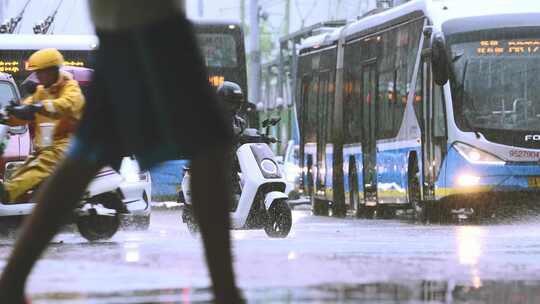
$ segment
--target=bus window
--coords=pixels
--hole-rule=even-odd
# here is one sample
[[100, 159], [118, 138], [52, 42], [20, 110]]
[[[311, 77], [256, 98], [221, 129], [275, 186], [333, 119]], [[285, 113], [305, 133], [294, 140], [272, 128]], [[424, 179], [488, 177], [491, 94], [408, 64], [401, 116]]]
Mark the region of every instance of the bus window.
[[378, 95], [378, 103], [377, 138], [382, 139], [395, 137], [397, 130], [394, 125], [394, 118], [395, 96], [394, 98], [396, 73], [395, 68], [395, 58], [396, 34], [396, 30], [395, 30], [384, 33], [381, 37], [381, 54], [378, 68], [379, 72]]
[[[347, 69], [344, 73], [343, 98], [343, 118], [344, 134], [346, 139], [352, 139], [354, 132], [354, 120], [352, 116], [353, 111], [354, 107], [352, 89], [353, 91], [353, 75], [350, 69]], [[349, 140], [346, 141], [349, 142]]]
[[433, 122], [434, 126], [433, 127], [433, 133], [434, 137], [439, 138], [443, 138], [446, 140], [447, 131], [446, 130], [446, 123], [445, 110], [444, 106], [445, 104], [444, 97], [444, 93], [441, 86], [435, 86], [433, 96], [434, 101], [433, 104], [433, 116], [434, 114]]
[[413, 103], [416, 116], [419, 123], [420, 128], [423, 130], [423, 120], [422, 105], [424, 94], [424, 61], [421, 61], [421, 64], [419, 65], [419, 69], [416, 82], [415, 93]]
[[301, 116], [300, 126], [301, 130], [300, 130], [303, 138], [306, 139], [306, 135], [308, 134], [309, 126], [309, 114], [308, 110], [309, 106], [309, 96], [312, 89], [312, 81], [311, 76], [307, 76], [302, 78], [301, 95], [302, 99], [301, 102], [301, 106], [300, 110], [302, 115]]
[[315, 142], [316, 138], [318, 107], [318, 102], [317, 104], [318, 99], [319, 85], [317, 80], [313, 80], [309, 88], [308, 95], [308, 101], [306, 111], [307, 109], [307, 117], [306, 142]]

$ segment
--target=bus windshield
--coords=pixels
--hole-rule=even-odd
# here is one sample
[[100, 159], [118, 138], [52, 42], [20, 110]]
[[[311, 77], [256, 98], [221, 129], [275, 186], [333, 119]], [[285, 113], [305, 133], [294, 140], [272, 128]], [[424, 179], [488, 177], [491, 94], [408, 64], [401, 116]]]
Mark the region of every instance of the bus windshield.
[[216, 88], [225, 81], [229, 81], [237, 83], [247, 92], [247, 85], [246, 64], [244, 42], [244, 36], [240, 25], [222, 21], [196, 21], [194, 27], [201, 53], [209, 75], [209, 82]]
[[517, 33], [499, 31], [498, 33], [488, 32], [477, 32], [469, 34], [461, 34], [458, 39], [449, 39], [453, 62], [452, 94], [454, 102], [454, 112], [458, 126], [462, 129], [468, 131], [496, 130], [515, 131], [540, 131], [540, 33], [531, 37], [530, 33], [524, 37]]
[[235, 40], [233, 36], [228, 34], [214, 33], [198, 33], [197, 35], [203, 56], [204, 59], [208, 67], [225, 68], [229, 68], [236, 67], [238, 63], [237, 54], [237, 48]]

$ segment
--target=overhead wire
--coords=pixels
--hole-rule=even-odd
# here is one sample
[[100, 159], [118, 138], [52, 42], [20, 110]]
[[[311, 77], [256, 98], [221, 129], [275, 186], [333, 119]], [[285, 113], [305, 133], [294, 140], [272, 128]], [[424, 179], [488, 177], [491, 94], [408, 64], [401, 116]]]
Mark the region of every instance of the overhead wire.
[[[22, 22], [26, 9], [31, 1], [32, 0], [27, 0], [26, 2], [19, 13], [15, 18], [11, 18], [11, 22], [15, 22], [15, 28], [12, 28], [10, 33], [13, 33], [14, 30], [17, 29], [17, 34], [21, 32], [20, 31], [22, 27]], [[20, 24], [21, 26], [18, 25]]]
[[73, 0], [73, 4], [71, 8], [70, 13], [65, 22], [62, 28], [62, 29], [64, 32], [67, 26], [70, 22], [79, 3], [79, 0]]
[[64, 0], [60, 0], [59, 4], [58, 5], [55, 10], [51, 16], [52, 16], [49, 27], [51, 24], [52, 26], [50, 34], [52, 34], [54, 33], [55, 25], [56, 27], [55, 21], [56, 15]]

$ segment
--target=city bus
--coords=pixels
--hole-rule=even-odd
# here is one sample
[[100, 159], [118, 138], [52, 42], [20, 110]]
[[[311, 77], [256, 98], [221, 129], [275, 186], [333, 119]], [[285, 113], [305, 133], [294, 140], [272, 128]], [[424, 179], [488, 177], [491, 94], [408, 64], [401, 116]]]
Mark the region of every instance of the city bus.
[[[246, 57], [243, 30], [239, 22], [226, 20], [193, 20], [194, 29], [199, 40], [199, 44], [207, 69], [210, 82], [215, 88], [225, 81], [237, 82], [247, 95]], [[59, 49], [64, 56], [66, 65], [79, 67], [94, 68], [95, 64], [93, 59], [99, 45], [98, 37], [94, 35], [7, 35], [0, 35], [0, 71], [11, 75], [16, 82], [20, 86], [23, 80], [27, 78], [29, 74], [25, 69], [25, 62], [33, 52], [42, 48], [53, 47]], [[177, 194], [178, 175], [182, 174], [182, 170], [185, 160], [173, 164], [162, 166], [152, 172], [154, 183], [153, 192], [162, 197], [173, 197]], [[251, 126], [259, 126], [256, 109], [250, 107], [249, 103], [245, 103], [244, 110], [247, 120]], [[88, 86], [83, 85], [83, 92]]]
[[201, 51], [207, 67], [211, 83], [216, 87], [225, 81], [231, 81], [237, 83], [247, 92], [246, 55], [245, 56], [244, 36], [240, 22], [234, 21], [226, 21], [201, 19], [199, 20], [194, 20], [195, 31], [199, 40]]
[[247, 113], [245, 117], [251, 127], [259, 127], [259, 122], [258, 115], [253, 103], [249, 103], [248, 92], [246, 61], [246, 55], [244, 39], [244, 33], [241, 24], [237, 21], [228, 20], [196, 19], [193, 22], [195, 26], [195, 31], [198, 38], [202, 54], [206, 64], [210, 82], [215, 88], [225, 81], [235, 82], [240, 85], [246, 97], [246, 102], [243, 107], [242, 112]]
[[392, 217], [397, 207], [412, 210], [419, 220], [447, 220], [455, 209], [473, 210], [476, 216], [491, 215], [501, 203], [520, 201], [540, 203], [540, 23], [540, 2], [523, 0], [507, 1], [413, 0], [402, 5], [364, 17], [330, 33], [308, 38], [301, 48], [297, 69], [297, 110], [300, 129], [300, 163], [302, 167], [302, 190], [312, 196], [313, 214], [333, 214], [343, 216], [351, 209], [359, 217]]
[[[217, 87], [224, 81], [237, 82], [247, 93], [247, 82], [244, 37], [241, 25], [237, 22], [233, 21], [207, 20], [194, 20], [194, 26], [201, 49], [202, 54], [208, 70], [210, 83]], [[0, 72], [10, 73], [19, 82], [28, 76], [25, 70], [25, 62], [32, 53], [42, 48], [49, 47], [54, 47], [60, 50], [65, 57], [66, 65], [93, 68], [94, 64], [92, 59], [99, 44], [97, 36], [93, 35], [0, 35]]]

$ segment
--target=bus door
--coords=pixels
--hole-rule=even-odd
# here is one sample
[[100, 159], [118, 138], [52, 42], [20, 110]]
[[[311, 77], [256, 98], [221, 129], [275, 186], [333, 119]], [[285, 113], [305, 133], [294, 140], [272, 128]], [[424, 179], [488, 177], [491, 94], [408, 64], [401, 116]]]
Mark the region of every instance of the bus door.
[[443, 91], [441, 87], [433, 83], [431, 75], [431, 65], [428, 58], [424, 58], [422, 61], [419, 77], [422, 95], [421, 111], [422, 119], [421, 127], [422, 131], [422, 160], [424, 188], [423, 191], [425, 200], [431, 200], [435, 199], [435, 183], [441, 170], [442, 161], [446, 154], [447, 134]]
[[309, 117], [309, 96], [312, 90], [313, 80], [311, 75], [305, 75], [301, 80], [300, 94], [301, 98], [300, 117], [300, 130], [301, 138], [299, 148], [299, 154], [300, 158], [299, 163], [301, 168], [304, 168], [302, 172], [302, 176], [300, 182], [300, 188], [307, 192], [308, 195], [311, 195], [313, 191], [313, 187], [312, 182], [310, 177], [311, 175], [313, 160], [308, 157], [306, 157], [305, 144], [307, 140], [307, 135], [309, 127], [308, 119]]
[[377, 67], [374, 61], [363, 66], [362, 79], [363, 94], [362, 111], [362, 122], [363, 134], [362, 147], [363, 169], [364, 199], [366, 206], [374, 206], [377, 202], [377, 186], [376, 149], [376, 117], [377, 87]]
[[318, 98], [317, 123], [317, 175], [316, 179], [317, 191], [321, 190], [325, 190], [326, 182], [325, 178], [326, 176], [326, 135], [328, 126], [327, 125], [328, 106], [329, 104], [328, 95], [329, 79], [330, 71], [325, 71], [320, 73], [319, 80], [319, 94]]

